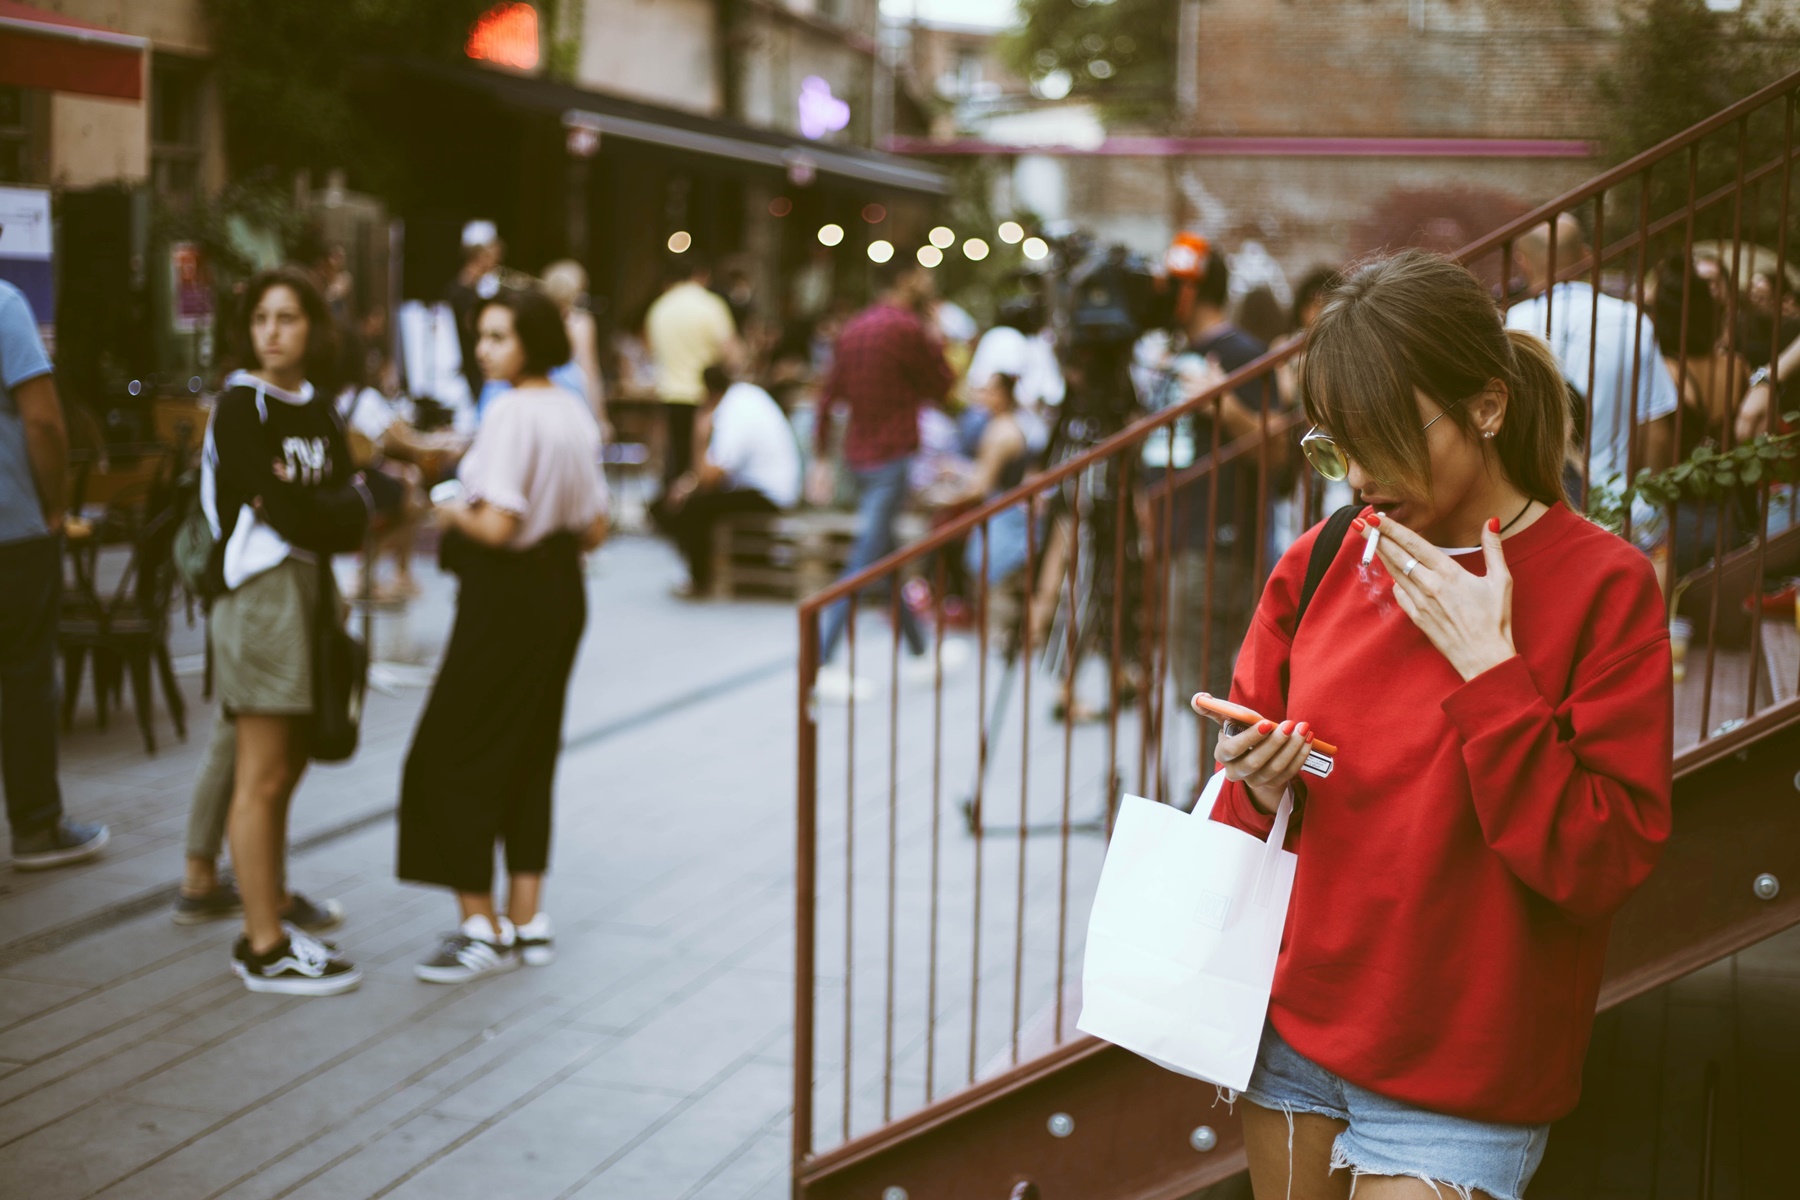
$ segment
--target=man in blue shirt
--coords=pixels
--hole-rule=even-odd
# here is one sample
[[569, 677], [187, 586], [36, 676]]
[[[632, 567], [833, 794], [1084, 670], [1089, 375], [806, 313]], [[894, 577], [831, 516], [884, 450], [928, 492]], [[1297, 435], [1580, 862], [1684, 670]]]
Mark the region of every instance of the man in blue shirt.
[[28, 302], [17, 288], [0, 280], [0, 775], [12, 837], [14, 869], [39, 869], [83, 861], [97, 855], [110, 837], [106, 827], [65, 820], [57, 777], [55, 643], [61, 579], [60, 542], [66, 502], [67, 438], [49, 361]]

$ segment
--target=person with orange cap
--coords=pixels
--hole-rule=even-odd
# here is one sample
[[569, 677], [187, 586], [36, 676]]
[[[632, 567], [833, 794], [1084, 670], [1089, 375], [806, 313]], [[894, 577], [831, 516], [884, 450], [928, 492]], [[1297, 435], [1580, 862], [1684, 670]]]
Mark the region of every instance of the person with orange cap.
[[[1171, 508], [1172, 570], [1176, 599], [1172, 656], [1177, 695], [1228, 694], [1236, 653], [1247, 632], [1258, 591], [1254, 574], [1259, 458], [1248, 454], [1175, 491]], [[1222, 378], [1267, 353], [1268, 345], [1233, 324], [1228, 315], [1230, 271], [1224, 255], [1201, 234], [1181, 232], [1165, 254], [1164, 270], [1173, 293], [1174, 326], [1164, 362], [1146, 399], [1152, 410], [1191, 399], [1213, 388]], [[1271, 380], [1259, 379], [1225, 394], [1215, 409], [1186, 418], [1146, 440], [1143, 459], [1152, 483], [1162, 472], [1183, 472], [1218, 446], [1261, 433], [1263, 404], [1273, 409], [1280, 403]], [[1207, 552], [1209, 540], [1213, 547], [1210, 573]], [[1213, 478], [1217, 477], [1216, 508], [1213, 499]]]

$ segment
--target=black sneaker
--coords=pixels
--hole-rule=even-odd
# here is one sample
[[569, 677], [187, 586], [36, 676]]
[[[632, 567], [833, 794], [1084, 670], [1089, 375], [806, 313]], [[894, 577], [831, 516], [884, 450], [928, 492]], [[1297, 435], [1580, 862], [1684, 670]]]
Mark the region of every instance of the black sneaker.
[[351, 963], [336, 957], [331, 949], [298, 929], [285, 926], [287, 936], [263, 956], [251, 953], [247, 939], [240, 935], [233, 951], [233, 969], [250, 992], [303, 996], [326, 996], [339, 994], [354, 989], [361, 981], [361, 971]]
[[108, 827], [103, 824], [85, 824], [64, 820], [41, 832], [12, 838], [12, 860], [14, 869], [24, 871], [47, 869], [86, 861], [97, 856], [111, 839]]
[[502, 942], [491, 940], [492, 927], [482, 917], [469, 917], [457, 931], [446, 936], [433, 956], [415, 967], [416, 976], [425, 982], [455, 984], [514, 969], [521, 962], [510, 924], [502, 921]]
[[178, 925], [195, 925], [238, 916], [242, 914], [242, 900], [233, 882], [221, 881], [211, 891], [199, 896], [191, 896], [185, 893], [179, 894], [173, 908], [172, 919]]
[[336, 928], [343, 923], [345, 915], [342, 905], [337, 900], [327, 900], [320, 905], [297, 891], [291, 893], [289, 906], [281, 915], [281, 921], [310, 934], [322, 933]]

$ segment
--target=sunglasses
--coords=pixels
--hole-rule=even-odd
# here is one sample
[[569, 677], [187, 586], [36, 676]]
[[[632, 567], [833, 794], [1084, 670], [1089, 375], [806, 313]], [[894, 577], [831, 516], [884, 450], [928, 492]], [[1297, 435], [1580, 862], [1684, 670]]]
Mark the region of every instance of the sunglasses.
[[[1349, 458], [1331, 435], [1318, 426], [1313, 426], [1301, 440], [1301, 450], [1310, 465], [1327, 481], [1340, 482], [1346, 480], [1349, 470]], [[1421, 427], [1422, 434], [1462, 401], [1458, 401], [1448, 406]]]

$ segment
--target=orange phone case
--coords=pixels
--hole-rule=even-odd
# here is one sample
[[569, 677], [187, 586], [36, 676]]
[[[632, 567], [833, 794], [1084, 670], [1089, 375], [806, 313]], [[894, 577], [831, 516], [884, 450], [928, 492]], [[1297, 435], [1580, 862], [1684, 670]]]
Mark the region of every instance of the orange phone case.
[[[1229, 720], [1252, 727], [1266, 719], [1253, 710], [1201, 693], [1192, 697], [1191, 706], [1199, 713], [1216, 717], [1220, 721]], [[1338, 749], [1334, 746], [1315, 738], [1312, 744], [1315, 751], [1334, 758]]]

